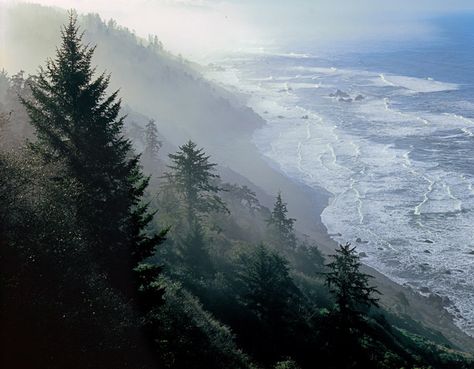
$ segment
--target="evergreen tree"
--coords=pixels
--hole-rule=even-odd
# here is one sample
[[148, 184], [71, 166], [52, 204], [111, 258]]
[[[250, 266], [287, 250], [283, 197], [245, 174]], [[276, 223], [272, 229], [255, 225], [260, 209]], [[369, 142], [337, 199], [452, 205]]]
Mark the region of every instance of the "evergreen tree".
[[238, 297], [243, 306], [243, 311], [251, 312], [248, 320], [241, 321], [238, 330], [242, 330], [245, 335], [245, 344], [256, 358], [267, 365], [274, 362], [276, 358], [290, 354], [301, 342], [298, 338], [296, 332], [300, 334], [306, 330], [297, 323], [304, 314], [301, 308], [301, 294], [291, 278], [288, 261], [276, 252], [269, 249], [262, 244], [255, 248], [239, 255], [236, 277]]
[[250, 252], [240, 255], [239, 262], [240, 268], [237, 274], [238, 279], [243, 287], [242, 298], [247, 307], [252, 310], [262, 319], [272, 321], [272, 325], [279, 320], [284, 319], [285, 313], [292, 297], [297, 294], [297, 289], [290, 276], [288, 262], [277, 253], [268, 249], [264, 245], [260, 245]]
[[183, 202], [187, 221], [189, 226], [192, 226], [198, 215], [203, 215], [212, 211], [228, 211], [218, 194], [221, 189], [216, 183], [220, 177], [214, 173], [216, 164], [208, 162], [210, 157], [205, 154], [202, 148], [198, 149], [196, 144], [190, 140], [185, 144], [180, 147], [178, 152], [174, 154], [169, 154], [172, 164], [167, 167], [172, 170], [164, 175], [169, 185], [174, 187]]
[[208, 250], [204, 232], [199, 222], [195, 221], [189, 231], [183, 239], [178, 242], [183, 263], [188, 273], [191, 278], [199, 279], [213, 274], [213, 267]]
[[[45, 69], [41, 69], [36, 83], [30, 85], [33, 99], [23, 101], [32, 124], [36, 130], [37, 140], [32, 146], [33, 151], [46, 163], [59, 163], [65, 168], [54, 179], [66, 187], [72, 181], [78, 184], [79, 189], [75, 195], [75, 206], [81, 226], [94, 259], [108, 276], [113, 286], [129, 296], [134, 296], [138, 285], [144, 281], [133, 273], [133, 269], [152, 254], [156, 245], [163, 239], [164, 234], [148, 236], [146, 228], [152, 217], [147, 211], [147, 205], [141, 205], [140, 201], [149, 180], [143, 176], [138, 163], [140, 157], [132, 155], [131, 144], [122, 134], [124, 117], [119, 116], [121, 105], [117, 90], [107, 97], [110, 76], [102, 74], [95, 78], [91, 61], [95, 48], [82, 44], [82, 34], [78, 31], [76, 15], [71, 13], [69, 23], [61, 31], [61, 45], [57, 50], [55, 59], [48, 61]], [[146, 271], [149, 280], [151, 273], [155, 278], [161, 269], [157, 266], [149, 265]], [[158, 303], [163, 292], [157, 289], [156, 294]]]
[[287, 205], [282, 199], [281, 192], [279, 192], [276, 198], [276, 201], [273, 208], [270, 219], [268, 221], [269, 226], [276, 231], [277, 242], [279, 243], [281, 247], [285, 247], [294, 248], [296, 245], [296, 238], [294, 230], [294, 222], [297, 221], [293, 218], [289, 218], [287, 214]]
[[356, 323], [359, 319], [363, 307], [367, 308], [373, 306], [378, 306], [378, 299], [374, 297], [374, 294], [380, 294], [378, 290], [374, 287], [369, 285], [369, 280], [373, 277], [360, 271], [360, 262], [359, 257], [355, 251], [356, 247], [352, 247], [349, 243], [344, 245], [340, 245], [335, 254], [329, 256], [333, 261], [327, 265], [329, 271], [326, 275], [326, 283], [335, 299], [336, 305], [336, 313], [345, 322], [349, 324]]
[[163, 143], [158, 139], [158, 131], [154, 120], [150, 120], [147, 124], [145, 128], [145, 148], [143, 156], [144, 156], [144, 161], [151, 169], [158, 159], [158, 153]]
[[364, 311], [372, 306], [378, 307], [378, 299], [373, 296], [378, 293], [376, 288], [369, 285], [370, 276], [360, 271], [360, 260], [351, 244], [339, 245], [335, 254], [329, 256], [333, 261], [327, 265], [329, 271], [326, 275], [326, 283], [335, 300], [335, 308], [329, 316], [323, 326], [323, 338], [326, 342], [326, 348], [331, 358], [331, 368], [355, 368], [362, 367], [366, 368], [375, 367], [371, 358], [374, 354], [367, 347], [368, 334], [372, 329], [367, 319], [361, 318]]
[[309, 276], [316, 276], [325, 270], [325, 259], [323, 255], [316, 244], [312, 243], [305, 239], [301, 244], [299, 244], [292, 256], [293, 258], [295, 269]]

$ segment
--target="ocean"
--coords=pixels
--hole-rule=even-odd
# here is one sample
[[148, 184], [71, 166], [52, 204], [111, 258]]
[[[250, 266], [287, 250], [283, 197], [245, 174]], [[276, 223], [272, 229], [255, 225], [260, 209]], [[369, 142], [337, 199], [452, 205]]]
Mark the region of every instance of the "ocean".
[[399, 283], [407, 285], [425, 295], [436, 294], [441, 297], [446, 308], [454, 316], [458, 326], [470, 335], [474, 334], [474, 102], [474, 15], [463, 15], [431, 20], [438, 31], [435, 37], [424, 41], [352, 46], [329, 52], [309, 48], [287, 53], [241, 53], [222, 58], [207, 73], [208, 77], [246, 96], [250, 107], [268, 121], [264, 127], [255, 132], [254, 141], [262, 154], [277, 165], [287, 175], [310, 186], [322, 187], [331, 194], [330, 203], [320, 216], [332, 238], [341, 243], [350, 242], [356, 246], [364, 262]]

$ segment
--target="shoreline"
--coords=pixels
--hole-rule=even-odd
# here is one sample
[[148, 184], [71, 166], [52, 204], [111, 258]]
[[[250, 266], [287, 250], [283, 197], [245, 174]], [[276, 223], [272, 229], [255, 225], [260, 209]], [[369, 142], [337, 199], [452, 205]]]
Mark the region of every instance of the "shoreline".
[[[259, 197], [262, 205], [272, 208], [274, 197], [281, 190], [284, 201], [288, 203], [289, 215], [297, 220], [295, 226], [298, 233], [309, 236], [318, 246], [323, 253], [327, 255], [333, 253], [338, 243], [332, 239], [321, 219], [321, 214], [330, 201], [331, 194], [321, 188], [310, 187], [284, 174], [277, 165], [262, 155], [252, 140], [253, 132], [248, 132], [227, 141], [225, 147], [212, 145], [211, 152], [220, 162], [242, 176], [263, 191], [264, 195]], [[443, 306], [442, 301], [435, 296], [425, 297], [407, 286], [403, 286], [392, 280], [387, 276], [364, 264], [362, 259], [363, 272], [374, 276], [374, 283], [382, 294], [380, 302], [385, 309], [399, 315], [406, 315], [415, 320], [420, 321], [427, 327], [439, 332], [455, 345], [465, 351], [474, 353], [474, 338], [461, 330], [454, 322], [454, 318]]]
[[[332, 195], [324, 189], [319, 187], [311, 187], [285, 174], [279, 167], [277, 163], [268, 158], [264, 157], [253, 140], [254, 132], [263, 125], [268, 124], [263, 116], [253, 110], [255, 122], [245, 122], [245, 127], [233, 132], [235, 136], [226, 138], [227, 145], [224, 150], [215, 146], [215, 141], [211, 140], [215, 150], [216, 157], [220, 159], [222, 164], [229, 167], [247, 179], [264, 193], [259, 199], [263, 205], [272, 208], [274, 197], [278, 191], [282, 191], [283, 199], [288, 205], [289, 215], [296, 219], [295, 228], [300, 235], [307, 235], [315, 242], [324, 254], [331, 254], [338, 245], [331, 237], [321, 218], [321, 214], [328, 205]], [[446, 308], [442, 297], [436, 294], [424, 296], [409, 286], [403, 285], [391, 279], [386, 275], [363, 263], [363, 271], [375, 277], [375, 283], [382, 293], [381, 304], [387, 309], [402, 314], [408, 314], [412, 319], [422, 321], [426, 326], [440, 332], [456, 345], [465, 350], [474, 353], [474, 338], [466, 333], [456, 325], [454, 316]], [[224, 82], [214, 78], [214, 83], [227, 93], [236, 94], [237, 105], [248, 107], [248, 100], [250, 96], [234, 87], [228, 90]]]
[[[178, 146], [191, 137], [199, 146], [203, 147], [219, 166], [230, 169], [235, 175], [230, 175], [228, 181], [245, 185], [251, 184], [262, 205], [271, 208], [278, 190], [282, 192], [283, 198], [288, 205], [289, 216], [298, 219], [295, 226], [298, 234], [309, 236], [320, 248], [324, 254], [331, 254], [338, 245], [330, 236], [321, 219], [321, 214], [328, 205], [332, 195], [322, 188], [310, 187], [288, 176], [281, 171], [278, 164], [263, 156], [253, 139], [256, 130], [268, 124], [264, 117], [256, 112], [249, 103], [250, 95], [226, 85], [223, 81], [204, 75], [212, 89], [212, 99], [204, 104], [200, 113], [174, 121], [161, 121], [160, 132], [174, 145]], [[375, 276], [374, 283], [383, 295], [381, 299], [381, 306], [402, 316], [407, 315], [415, 320], [420, 321], [433, 330], [441, 333], [456, 346], [465, 351], [474, 353], [474, 339], [462, 331], [454, 322], [454, 318], [435, 297], [424, 297], [410, 288], [399, 284], [372, 268], [364, 265], [363, 272]], [[129, 100], [134, 109], [150, 116], [159, 116], [158, 111], [149, 109], [143, 101], [134, 99], [131, 95]]]

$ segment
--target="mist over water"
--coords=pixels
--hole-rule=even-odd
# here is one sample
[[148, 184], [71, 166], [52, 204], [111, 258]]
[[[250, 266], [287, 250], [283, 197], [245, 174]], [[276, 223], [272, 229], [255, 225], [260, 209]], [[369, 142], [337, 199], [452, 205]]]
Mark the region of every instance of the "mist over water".
[[474, 283], [470, 277], [474, 271], [474, 190], [474, 83], [472, 72], [474, 49], [469, 26], [472, 22], [472, 15], [436, 20], [441, 31], [439, 39], [430, 42], [404, 45], [398, 49], [378, 44], [376, 51], [332, 54], [324, 57], [312, 50], [305, 54], [288, 53], [233, 56], [219, 62], [223, 69], [209, 71], [209, 76], [248, 94], [250, 105], [269, 122], [255, 134], [254, 141], [264, 155], [278, 164], [287, 175], [311, 186], [321, 187], [333, 194], [321, 217], [332, 238], [341, 243], [348, 241], [357, 245], [366, 263], [400, 283], [409, 285], [423, 294], [435, 293], [441, 296], [444, 305], [455, 317], [458, 325], [469, 334], [474, 335], [473, 289]]

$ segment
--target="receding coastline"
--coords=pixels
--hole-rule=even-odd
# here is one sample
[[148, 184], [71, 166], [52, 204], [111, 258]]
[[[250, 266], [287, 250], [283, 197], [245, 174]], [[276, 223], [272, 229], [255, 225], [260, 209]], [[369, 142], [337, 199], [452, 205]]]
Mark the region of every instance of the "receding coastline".
[[[291, 216], [297, 219], [296, 228], [301, 235], [306, 235], [315, 241], [324, 253], [331, 255], [337, 244], [330, 236], [321, 220], [321, 214], [330, 201], [331, 194], [321, 188], [307, 186], [287, 176], [278, 168], [277, 164], [263, 157], [253, 142], [252, 137], [253, 130], [246, 129], [238, 136], [234, 136], [232, 140], [226, 140], [225, 148], [219, 145], [210, 145], [208, 149], [219, 162], [237, 172], [263, 191], [259, 196], [262, 203], [267, 206], [271, 206], [275, 194], [279, 191], [283, 192]], [[404, 314], [434, 330], [439, 332], [460, 348], [469, 352], [474, 352], [474, 339], [461, 330], [454, 322], [454, 317], [444, 308], [440, 299], [433, 295], [426, 297], [420, 294], [409, 287], [398, 284], [383, 274], [364, 264], [365, 272], [374, 276], [374, 283], [382, 293], [381, 302], [385, 308], [398, 314]], [[261, 126], [260, 116], [255, 123], [254, 128]], [[253, 126], [247, 123], [246, 127]]]

